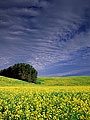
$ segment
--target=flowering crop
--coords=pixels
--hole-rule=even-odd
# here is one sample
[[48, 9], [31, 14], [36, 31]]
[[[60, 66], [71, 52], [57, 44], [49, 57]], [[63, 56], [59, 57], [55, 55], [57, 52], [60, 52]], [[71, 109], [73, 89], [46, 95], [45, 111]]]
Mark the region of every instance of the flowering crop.
[[67, 87], [61, 87], [55, 86], [55, 87], [37, 86], [20, 87], [18, 86], [16, 87], [0, 87], [0, 120], [90, 120], [90, 87], [81, 86]]

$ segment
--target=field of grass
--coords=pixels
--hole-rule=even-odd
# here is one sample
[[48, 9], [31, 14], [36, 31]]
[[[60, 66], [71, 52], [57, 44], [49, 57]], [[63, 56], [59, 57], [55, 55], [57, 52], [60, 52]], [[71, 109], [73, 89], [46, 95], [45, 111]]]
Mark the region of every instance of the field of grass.
[[0, 76], [0, 120], [90, 120], [90, 77], [78, 77], [52, 78], [48, 78], [44, 77], [38, 78], [37, 83], [39, 84], [34, 84], [25, 82], [20, 80], [9, 78], [4, 77]]
[[[42, 86], [40, 85], [48, 86], [90, 86], [90, 76], [81, 76], [83, 77], [79, 76], [81, 77], [77, 76], [79, 77], [74, 76], [72, 77], [38, 77], [37, 80], [37, 85], [38, 85]], [[32, 85], [34, 84], [30, 83], [20, 80], [6, 77], [0, 76], [0, 86], [11, 86], [26, 85]]]
[[6, 77], [0, 76], [0, 86], [14, 86], [23, 85], [27, 85], [31, 83], [26, 82], [16, 79]]
[[37, 81], [38, 84], [50, 86], [85, 86], [86, 84], [86, 86], [90, 85], [90, 76], [81, 76], [83, 77], [79, 76], [81, 77], [77, 76], [72, 76], [74, 77], [39, 77]]

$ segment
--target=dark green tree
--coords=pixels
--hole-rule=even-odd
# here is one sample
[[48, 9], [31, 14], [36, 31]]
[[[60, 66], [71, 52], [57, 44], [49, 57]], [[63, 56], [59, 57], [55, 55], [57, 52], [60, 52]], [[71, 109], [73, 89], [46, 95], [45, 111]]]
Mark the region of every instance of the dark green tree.
[[31, 82], [36, 83], [37, 75], [38, 74], [35, 68], [28, 64], [23, 63], [19, 63], [17, 64], [16, 64], [12, 66], [9, 67], [9, 68], [1, 70], [0, 73], [0, 75], [4, 76], [18, 79], [23, 80], [29, 82]]

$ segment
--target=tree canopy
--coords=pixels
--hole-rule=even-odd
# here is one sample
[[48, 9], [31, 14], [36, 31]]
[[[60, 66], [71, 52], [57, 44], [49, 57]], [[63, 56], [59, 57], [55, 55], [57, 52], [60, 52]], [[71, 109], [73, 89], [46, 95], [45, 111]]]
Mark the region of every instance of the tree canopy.
[[12, 66], [10, 66], [10, 67], [6, 69], [0, 70], [0, 75], [7, 77], [16, 78], [17, 79], [24, 80], [24, 81], [36, 83], [37, 75], [38, 74], [35, 68], [28, 64], [23, 63], [19, 63], [17, 64], [16, 64]]

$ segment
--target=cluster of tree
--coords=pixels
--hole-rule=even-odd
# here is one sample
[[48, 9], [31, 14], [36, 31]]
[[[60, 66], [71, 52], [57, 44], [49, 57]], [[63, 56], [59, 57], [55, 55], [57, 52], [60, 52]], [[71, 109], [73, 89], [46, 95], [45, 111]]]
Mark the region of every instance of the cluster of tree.
[[19, 63], [17, 64], [16, 64], [12, 66], [9, 67], [9, 68], [1, 70], [0, 73], [0, 75], [7, 77], [14, 78], [22, 80], [29, 82], [31, 82], [36, 83], [37, 75], [38, 74], [35, 68], [28, 64], [23, 63]]

